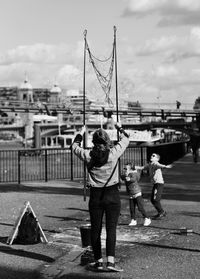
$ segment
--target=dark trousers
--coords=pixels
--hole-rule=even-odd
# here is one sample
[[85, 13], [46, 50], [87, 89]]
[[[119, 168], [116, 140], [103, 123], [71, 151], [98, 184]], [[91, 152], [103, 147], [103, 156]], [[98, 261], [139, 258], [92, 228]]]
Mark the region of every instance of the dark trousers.
[[116, 236], [116, 230], [120, 213], [120, 209], [121, 205], [119, 192], [118, 185], [113, 185], [115, 186], [111, 186], [104, 188], [100, 188], [94, 187], [90, 188], [90, 192], [89, 209], [91, 225], [91, 243], [94, 255], [95, 260], [102, 258], [101, 240], [101, 236], [103, 217], [105, 213], [106, 242], [106, 256], [115, 256]]
[[129, 198], [130, 211], [131, 219], [136, 219], [136, 207], [137, 205], [138, 209], [141, 213], [144, 218], [148, 218], [148, 216], [144, 208], [144, 205], [142, 196], [139, 196], [135, 198]]
[[153, 185], [151, 196], [151, 202], [159, 214], [164, 212], [164, 211], [161, 205], [161, 199], [164, 186], [164, 184], [162, 183], [157, 183]]
[[199, 149], [197, 148], [192, 148], [193, 158], [193, 160], [196, 164], [198, 162], [199, 156]]

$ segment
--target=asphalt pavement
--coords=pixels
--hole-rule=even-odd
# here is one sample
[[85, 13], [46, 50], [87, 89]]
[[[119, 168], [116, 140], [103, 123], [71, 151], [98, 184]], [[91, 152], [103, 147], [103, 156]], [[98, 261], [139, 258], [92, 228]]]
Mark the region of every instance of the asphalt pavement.
[[[0, 279], [45, 279], [49, 278], [66, 279], [98, 278], [153, 279], [165, 278], [170, 279], [195, 279], [200, 278], [200, 177], [199, 169], [200, 163], [193, 163], [191, 154], [188, 154], [183, 158], [173, 163], [173, 168], [164, 170], [165, 186], [162, 203], [168, 216], [161, 220], [152, 220], [150, 227], [144, 227], [142, 217], [138, 212], [138, 224], [135, 228], [127, 226], [130, 221], [128, 199], [123, 184], [120, 190], [121, 194], [122, 208], [117, 233], [116, 259], [118, 263], [125, 271], [119, 273], [103, 272], [97, 273], [86, 270], [81, 264], [81, 256], [87, 249], [82, 247], [82, 242], [80, 234], [80, 226], [89, 223], [88, 204], [88, 196], [84, 202], [82, 181], [74, 181], [28, 182], [21, 185], [0, 185], [1, 192], [0, 197], [1, 210], [0, 221]], [[48, 240], [47, 244], [41, 242], [34, 245], [21, 245], [14, 243], [9, 246], [6, 242], [26, 201], [29, 201]], [[146, 209], [152, 217], [156, 213], [149, 200], [152, 186], [148, 177], [144, 176], [141, 181]], [[103, 228], [102, 237], [102, 243], [105, 248], [105, 231]]]

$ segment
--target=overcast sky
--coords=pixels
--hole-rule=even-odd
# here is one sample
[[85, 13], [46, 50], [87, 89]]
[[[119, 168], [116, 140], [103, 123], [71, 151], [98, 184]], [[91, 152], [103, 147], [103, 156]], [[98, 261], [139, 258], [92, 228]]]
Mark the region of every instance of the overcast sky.
[[[83, 79], [84, 30], [87, 30], [87, 39], [92, 53], [100, 59], [108, 57], [112, 51], [113, 37], [113, 26], [116, 26], [117, 61], [119, 92], [119, 98], [124, 97], [142, 102], [174, 102], [178, 99], [183, 103], [193, 103], [200, 93], [200, 0], [194, 0], [0, 0], [0, 86], [19, 85], [23, 82], [26, 72], [33, 87], [51, 87], [56, 81], [61, 88], [74, 89], [82, 89]], [[95, 75], [90, 66], [87, 66], [86, 81], [86, 89], [99, 96], [104, 96], [104, 92], [100, 88]], [[113, 88], [115, 84], [115, 78], [113, 78]], [[87, 58], [86, 64], [90, 64]]]

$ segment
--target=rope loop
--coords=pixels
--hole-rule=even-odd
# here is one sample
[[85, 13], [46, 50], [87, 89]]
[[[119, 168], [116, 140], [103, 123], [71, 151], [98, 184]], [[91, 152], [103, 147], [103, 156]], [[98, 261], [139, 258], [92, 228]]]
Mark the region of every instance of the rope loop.
[[[89, 45], [86, 38], [87, 30], [84, 31], [84, 36], [86, 44], [86, 50], [88, 51], [89, 57], [89, 61], [91, 64], [98, 80], [105, 94], [106, 95], [105, 100], [110, 106], [113, 106], [113, 103], [110, 97], [110, 94], [112, 82], [114, 67], [115, 46], [115, 44], [113, 41], [113, 47], [111, 53], [106, 59], [102, 59], [98, 58], [94, 55], [92, 53], [89, 47]], [[105, 63], [107, 62], [110, 61], [110, 65], [106, 74], [104, 72], [104, 75], [97, 64], [97, 62], [101, 63]], [[114, 25], [114, 32], [116, 32], [116, 28]]]

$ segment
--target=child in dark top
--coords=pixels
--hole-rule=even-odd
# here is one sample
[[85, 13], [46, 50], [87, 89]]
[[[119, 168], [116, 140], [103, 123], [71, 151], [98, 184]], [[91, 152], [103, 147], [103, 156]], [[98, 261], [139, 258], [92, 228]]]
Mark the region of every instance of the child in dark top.
[[138, 208], [144, 218], [144, 226], [149, 226], [151, 222], [151, 220], [148, 216], [144, 208], [141, 188], [138, 182], [139, 182], [141, 173], [135, 169], [135, 166], [131, 163], [127, 163], [124, 168], [124, 171], [122, 175], [121, 174], [121, 179], [125, 181], [127, 192], [129, 196], [129, 203], [130, 209], [131, 221], [128, 226], [135, 226], [137, 225], [136, 216], [136, 204]]

